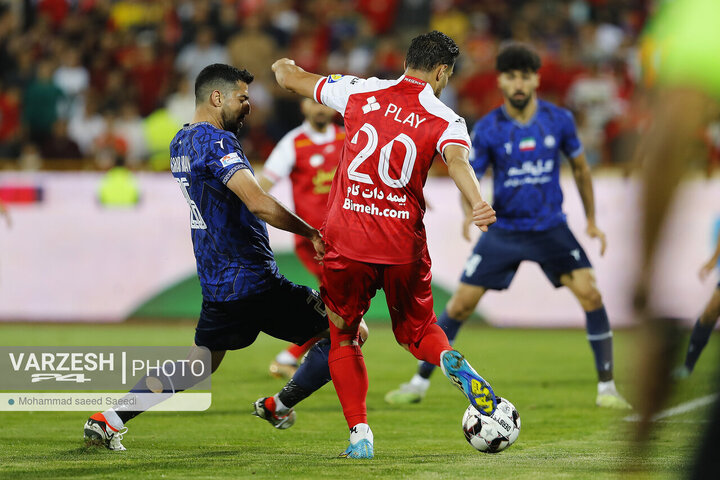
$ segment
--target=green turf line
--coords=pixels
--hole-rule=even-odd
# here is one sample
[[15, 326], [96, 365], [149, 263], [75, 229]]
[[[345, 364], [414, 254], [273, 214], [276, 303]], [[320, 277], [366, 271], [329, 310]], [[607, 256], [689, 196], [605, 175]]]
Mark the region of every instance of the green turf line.
[[[197, 275], [192, 275], [158, 293], [137, 308], [128, 318], [136, 318], [171, 319], [185, 318], [196, 319], [200, 313], [201, 297], [201, 291]], [[275, 256], [280, 270], [287, 278], [296, 283], [318, 288], [314, 277], [307, 271], [293, 253], [280, 253]], [[367, 321], [376, 322], [389, 322], [390, 319], [383, 290], [378, 291], [371, 304], [370, 310], [365, 317]], [[434, 299], [435, 311], [439, 316], [452, 293], [434, 283], [432, 287]]]

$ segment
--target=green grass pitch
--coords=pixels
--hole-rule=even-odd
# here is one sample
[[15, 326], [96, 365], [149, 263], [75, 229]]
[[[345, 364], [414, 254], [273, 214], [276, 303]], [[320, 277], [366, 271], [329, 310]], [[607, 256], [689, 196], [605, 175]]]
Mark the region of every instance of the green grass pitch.
[[[375, 435], [375, 460], [357, 461], [335, 458], [346, 446], [348, 433], [335, 392], [330, 384], [299, 405], [297, 423], [290, 430], [278, 431], [249, 413], [252, 400], [278, 391], [284, 382], [268, 377], [267, 366], [283, 343], [263, 335], [251, 348], [229, 353], [213, 379], [213, 405], [207, 412], [148, 412], [129, 422], [124, 453], [84, 447], [81, 428], [88, 415], [81, 412], [0, 412], [0, 478], [291, 478], [404, 478], [583, 479], [626, 478], [678, 478], [689, 467], [699, 435], [706, 423], [705, 408], [667, 418], [655, 432], [650, 451], [640, 456], [627, 443], [633, 425], [622, 420], [627, 413], [597, 409], [594, 405], [596, 383], [590, 349], [581, 330], [517, 330], [469, 326], [460, 333], [456, 346], [491, 383], [497, 393], [513, 402], [521, 414], [522, 431], [516, 444], [501, 454], [489, 455], [474, 451], [465, 441], [459, 423], [468, 402], [438, 371], [424, 403], [403, 407], [386, 405], [382, 399], [386, 391], [409, 379], [417, 362], [395, 343], [388, 326], [371, 324], [371, 336], [364, 349], [370, 380], [368, 399], [369, 422]], [[0, 325], [0, 344], [9, 345], [182, 345], [192, 342], [194, 325], [188, 323], [135, 323], [119, 325]], [[684, 383], [671, 402], [678, 404], [713, 392], [712, 372], [718, 341], [712, 340], [692, 377]], [[633, 372], [630, 367], [633, 333], [616, 331], [616, 381], [621, 392], [629, 393]], [[632, 466], [634, 471], [619, 472], [620, 468]]]

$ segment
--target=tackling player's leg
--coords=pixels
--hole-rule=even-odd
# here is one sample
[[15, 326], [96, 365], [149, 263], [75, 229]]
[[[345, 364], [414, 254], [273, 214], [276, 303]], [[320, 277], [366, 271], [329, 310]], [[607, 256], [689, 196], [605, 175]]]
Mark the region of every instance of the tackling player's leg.
[[564, 286], [568, 287], [578, 300], [586, 315], [587, 338], [593, 351], [598, 378], [598, 385], [596, 401], [597, 406], [620, 409], [629, 409], [633, 407], [617, 392], [613, 377], [613, 353], [612, 334], [607, 313], [603, 304], [601, 295], [597, 287], [594, 274], [592, 268], [581, 268], [560, 276], [559, 280]]
[[[294, 407], [300, 402], [311, 395], [331, 380], [328, 360], [330, 349], [330, 339], [321, 339], [309, 351], [304, 361], [293, 376], [280, 391], [273, 396], [259, 398], [253, 405], [253, 415], [266, 420], [274, 427], [280, 429], [286, 429], [293, 425], [295, 421]], [[362, 347], [368, 336], [368, 328], [364, 321], [361, 321], [359, 332], [360, 343]]]
[[[84, 426], [84, 438], [87, 445], [103, 446], [110, 450], [119, 451], [127, 450], [121, 442], [128, 429], [125, 423], [157, 404], [166, 400], [171, 396], [193, 386], [207, 377], [194, 377], [190, 375], [184, 376], [180, 374], [185, 370], [180, 367], [171, 369], [174, 373], [171, 377], [158, 372], [158, 376], [151, 376], [145, 375], [130, 391], [120, 402], [121, 406], [109, 409], [103, 412], [98, 412], [89, 417]], [[223, 350], [210, 352], [211, 364], [211, 373], [215, 372], [222, 361], [226, 352]], [[195, 345], [187, 359], [193, 361], [203, 355]], [[143, 394], [142, 400], [138, 401], [135, 394]], [[131, 411], [129, 405], [135, 405]]]
[[[295, 373], [302, 358], [313, 346], [320, 338], [316, 337], [300, 345], [291, 344], [284, 350], [278, 353], [269, 366], [269, 371], [272, 377], [291, 379]], [[314, 276], [318, 285], [322, 272], [322, 265], [315, 259], [316, 253], [312, 242], [303, 237], [296, 238], [295, 251], [297, 257], [308, 271]]]

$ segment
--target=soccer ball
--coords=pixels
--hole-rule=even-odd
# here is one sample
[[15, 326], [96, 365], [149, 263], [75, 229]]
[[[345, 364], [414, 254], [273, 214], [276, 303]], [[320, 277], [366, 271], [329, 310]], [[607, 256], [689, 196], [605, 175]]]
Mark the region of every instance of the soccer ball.
[[466, 440], [477, 450], [486, 453], [498, 453], [513, 444], [518, 438], [521, 426], [520, 416], [516, 408], [504, 398], [497, 397], [497, 408], [493, 415], [489, 417], [481, 414], [471, 405], [466, 409], [462, 421], [462, 426]]

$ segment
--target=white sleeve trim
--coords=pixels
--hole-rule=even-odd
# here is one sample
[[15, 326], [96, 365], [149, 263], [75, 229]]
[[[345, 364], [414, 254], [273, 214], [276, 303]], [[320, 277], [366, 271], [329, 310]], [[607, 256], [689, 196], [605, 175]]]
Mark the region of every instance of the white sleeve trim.
[[276, 183], [281, 179], [290, 175], [296, 163], [296, 154], [294, 144], [296, 138], [299, 132], [300, 127], [292, 130], [282, 138], [275, 147], [266, 161], [264, 165], [262, 174]]

